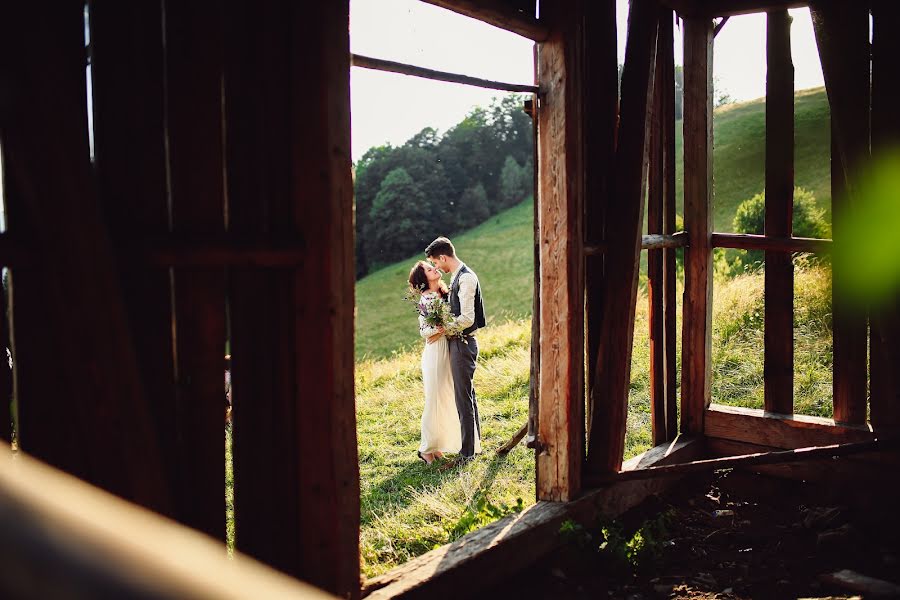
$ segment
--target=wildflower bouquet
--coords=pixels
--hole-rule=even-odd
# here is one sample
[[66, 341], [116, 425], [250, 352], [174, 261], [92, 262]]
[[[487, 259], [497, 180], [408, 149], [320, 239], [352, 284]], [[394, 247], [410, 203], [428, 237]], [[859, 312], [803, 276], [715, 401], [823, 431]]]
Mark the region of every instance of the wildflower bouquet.
[[459, 326], [451, 312], [449, 305], [440, 295], [426, 296], [424, 290], [409, 287], [403, 298], [414, 305], [418, 314], [422, 316], [426, 327], [433, 328], [443, 328], [445, 336], [450, 337], [461, 336], [463, 329]]

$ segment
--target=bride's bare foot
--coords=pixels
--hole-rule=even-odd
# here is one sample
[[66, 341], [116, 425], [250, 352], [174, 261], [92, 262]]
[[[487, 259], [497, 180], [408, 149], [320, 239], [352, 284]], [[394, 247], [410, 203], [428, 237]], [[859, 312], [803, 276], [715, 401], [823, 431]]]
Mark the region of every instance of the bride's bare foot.
[[444, 457], [443, 453], [439, 451], [435, 451], [432, 456], [436, 459], [440, 459]]
[[434, 461], [435, 455], [434, 457], [434, 453], [425, 453], [417, 452], [419, 458], [425, 462], [430, 465]]

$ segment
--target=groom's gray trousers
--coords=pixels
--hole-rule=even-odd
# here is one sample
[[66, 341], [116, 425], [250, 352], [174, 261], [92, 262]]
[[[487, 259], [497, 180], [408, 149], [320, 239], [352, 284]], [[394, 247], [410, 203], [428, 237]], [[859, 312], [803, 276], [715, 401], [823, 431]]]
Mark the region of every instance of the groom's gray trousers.
[[480, 438], [480, 422], [473, 381], [478, 351], [477, 341], [474, 336], [468, 336], [465, 341], [457, 337], [449, 338], [448, 341], [451, 370], [455, 390], [455, 400], [460, 421], [462, 442], [460, 454], [465, 457], [473, 457], [475, 452], [474, 445], [477, 434]]

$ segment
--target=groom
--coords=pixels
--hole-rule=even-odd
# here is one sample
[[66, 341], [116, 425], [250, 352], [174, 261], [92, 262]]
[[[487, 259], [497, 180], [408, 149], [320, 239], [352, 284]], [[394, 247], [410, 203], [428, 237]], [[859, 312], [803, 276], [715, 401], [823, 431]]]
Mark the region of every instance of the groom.
[[457, 258], [453, 244], [445, 237], [438, 237], [426, 248], [425, 255], [438, 269], [446, 273], [452, 273], [449, 300], [451, 312], [460, 326], [464, 328], [462, 336], [449, 337], [448, 343], [452, 377], [455, 389], [455, 399], [460, 421], [462, 442], [460, 457], [464, 461], [474, 457], [476, 439], [480, 439], [480, 423], [473, 382], [478, 349], [475, 333], [477, 329], [485, 326], [485, 317], [480, 285], [476, 274]]

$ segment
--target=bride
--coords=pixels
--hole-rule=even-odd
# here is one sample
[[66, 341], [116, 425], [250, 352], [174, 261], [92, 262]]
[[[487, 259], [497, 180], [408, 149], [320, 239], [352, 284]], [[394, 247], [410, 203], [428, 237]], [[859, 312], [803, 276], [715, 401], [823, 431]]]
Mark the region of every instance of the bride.
[[[434, 459], [442, 457], [444, 452], [457, 453], [461, 448], [461, 430], [455, 400], [447, 340], [441, 328], [432, 328], [426, 324], [424, 316], [419, 315], [420, 335], [427, 340], [422, 357], [422, 366], [425, 400], [421, 424], [421, 441], [417, 454], [426, 463], [431, 464]], [[424, 290], [423, 300], [427, 301], [439, 296], [445, 301], [449, 293], [446, 285], [441, 279], [441, 272], [425, 261], [419, 261], [413, 267], [409, 276], [409, 285], [415, 289]]]

